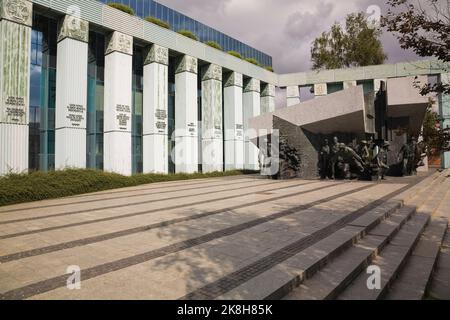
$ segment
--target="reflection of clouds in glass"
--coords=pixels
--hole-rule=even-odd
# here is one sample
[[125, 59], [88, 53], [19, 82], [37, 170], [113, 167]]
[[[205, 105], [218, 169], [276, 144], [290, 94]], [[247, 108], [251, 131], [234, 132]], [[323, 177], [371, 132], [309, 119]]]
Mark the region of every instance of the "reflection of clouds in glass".
[[35, 65], [31, 65], [30, 74], [30, 102], [31, 106], [38, 106], [40, 105], [41, 97], [41, 77], [42, 67], [40, 66]]

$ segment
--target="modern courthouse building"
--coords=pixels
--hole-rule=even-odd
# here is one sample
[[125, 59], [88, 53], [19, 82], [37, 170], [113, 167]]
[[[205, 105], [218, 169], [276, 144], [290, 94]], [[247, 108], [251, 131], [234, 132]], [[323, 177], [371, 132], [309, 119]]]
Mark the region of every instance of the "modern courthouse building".
[[[135, 173], [206, 172], [236, 169], [258, 169], [258, 148], [247, 138], [248, 119], [275, 110], [275, 87], [286, 88], [288, 107], [300, 103], [300, 87], [313, 87], [316, 97], [361, 84], [366, 92], [381, 90], [380, 83], [388, 79], [418, 75], [439, 78], [443, 81], [450, 81], [450, 76], [441, 69], [436, 61], [430, 61], [317, 72], [295, 73], [282, 75], [269, 71], [273, 61], [270, 56], [203, 24], [151, 0], [116, 0], [133, 8], [136, 16], [130, 15], [106, 5], [107, 1], [85, 0], [0, 0], [0, 173], [71, 168], [94, 168], [126, 175]], [[450, 126], [450, 100], [448, 96], [439, 96], [439, 112], [445, 119], [443, 125]], [[169, 23], [173, 30], [165, 29], [142, 18], [153, 16]], [[246, 58], [253, 58], [259, 62], [259, 66], [231, 55], [227, 51], [236, 51]], [[199, 39], [195, 41], [175, 31], [183, 29], [193, 31]], [[206, 41], [216, 41], [224, 51], [205, 45]], [[450, 167], [450, 157], [448, 153], [443, 157], [442, 166]]]

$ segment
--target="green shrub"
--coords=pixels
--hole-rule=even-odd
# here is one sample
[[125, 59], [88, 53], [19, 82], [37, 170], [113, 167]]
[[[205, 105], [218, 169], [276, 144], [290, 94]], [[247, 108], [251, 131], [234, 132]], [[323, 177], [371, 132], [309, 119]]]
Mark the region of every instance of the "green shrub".
[[106, 4], [111, 7], [119, 10], [129, 14], [131, 15], [135, 15], [135, 14], [134, 10], [130, 7], [126, 5], [119, 3], [110, 2], [110, 3]]
[[198, 41], [198, 37], [192, 32], [188, 30], [186, 30], [182, 29], [184, 30], [179, 30], [176, 32], [191, 39]]
[[258, 66], [260, 65], [258, 61], [256, 59], [252, 58], [245, 58], [245, 62], [246, 61], [250, 63]]
[[60, 171], [42, 172], [38, 171], [25, 174], [10, 174], [4, 177], [0, 177], [0, 206], [33, 201], [63, 197], [99, 191], [140, 185], [158, 182], [169, 181], [194, 179], [237, 175], [251, 172], [235, 171], [219, 172], [204, 174], [199, 173], [193, 174], [171, 174], [167, 175], [159, 174], [139, 174], [128, 177], [117, 174], [94, 170], [68, 169]]
[[171, 29], [171, 28], [170, 24], [160, 19], [150, 16], [148, 17], [146, 17], [145, 20], [166, 29]]
[[223, 48], [216, 42], [212, 41], [209, 41], [205, 42], [205, 44], [216, 49], [223, 51]]
[[228, 51], [227, 53], [240, 59], [243, 59], [242, 55], [239, 53], [235, 51]]
[[271, 72], [275, 72], [274, 71], [273, 67], [269, 66], [265, 66], [265, 69]]

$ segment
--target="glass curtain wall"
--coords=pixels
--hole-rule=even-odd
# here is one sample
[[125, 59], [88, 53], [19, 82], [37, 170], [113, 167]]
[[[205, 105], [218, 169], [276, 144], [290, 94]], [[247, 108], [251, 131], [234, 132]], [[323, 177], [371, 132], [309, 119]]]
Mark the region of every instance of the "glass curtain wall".
[[87, 167], [94, 169], [103, 170], [103, 140], [104, 90], [104, 57], [105, 39], [104, 35], [91, 31], [89, 35], [88, 68], [88, 84], [87, 117]]
[[41, 170], [43, 171], [54, 170], [55, 166], [54, 160], [55, 156], [55, 113], [56, 91], [56, 60], [57, 38], [57, 21], [35, 13], [33, 17], [30, 70], [31, 74], [30, 81], [30, 131], [29, 166], [30, 170]]
[[[134, 9], [136, 15], [142, 18], [149, 16], [155, 17], [169, 23], [174, 31], [186, 29], [195, 33], [201, 42], [214, 41], [220, 44], [225, 51], [236, 51], [246, 58], [253, 58], [259, 61], [260, 64], [264, 66], [272, 66], [272, 57], [256, 49], [203, 24], [176, 11], [156, 2], [152, 0], [115, 0], [114, 2], [122, 3]], [[105, 3], [112, 2], [108, 0], [100, 0], [101, 2]]]
[[142, 146], [143, 140], [143, 121], [142, 117], [143, 113], [143, 49], [138, 46], [134, 46], [133, 61], [133, 72], [132, 83], [133, 95], [132, 118], [132, 148], [131, 152], [132, 156], [132, 170], [133, 174], [142, 173], [143, 169], [143, 150]]

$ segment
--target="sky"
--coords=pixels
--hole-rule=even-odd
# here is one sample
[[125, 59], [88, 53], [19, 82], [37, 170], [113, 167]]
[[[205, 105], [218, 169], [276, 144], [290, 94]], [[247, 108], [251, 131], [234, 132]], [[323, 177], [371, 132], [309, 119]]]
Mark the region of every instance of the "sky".
[[[252, 46], [272, 56], [275, 73], [291, 73], [311, 70], [310, 51], [312, 41], [324, 31], [327, 31], [334, 22], [342, 22], [347, 14], [360, 11], [367, 12], [368, 17], [375, 18], [387, 11], [386, 0], [246, 0], [157, 0], [157, 1], [189, 16]], [[392, 34], [385, 32], [381, 39], [388, 57], [387, 63], [420, 60], [414, 53], [401, 49], [396, 38]]]

